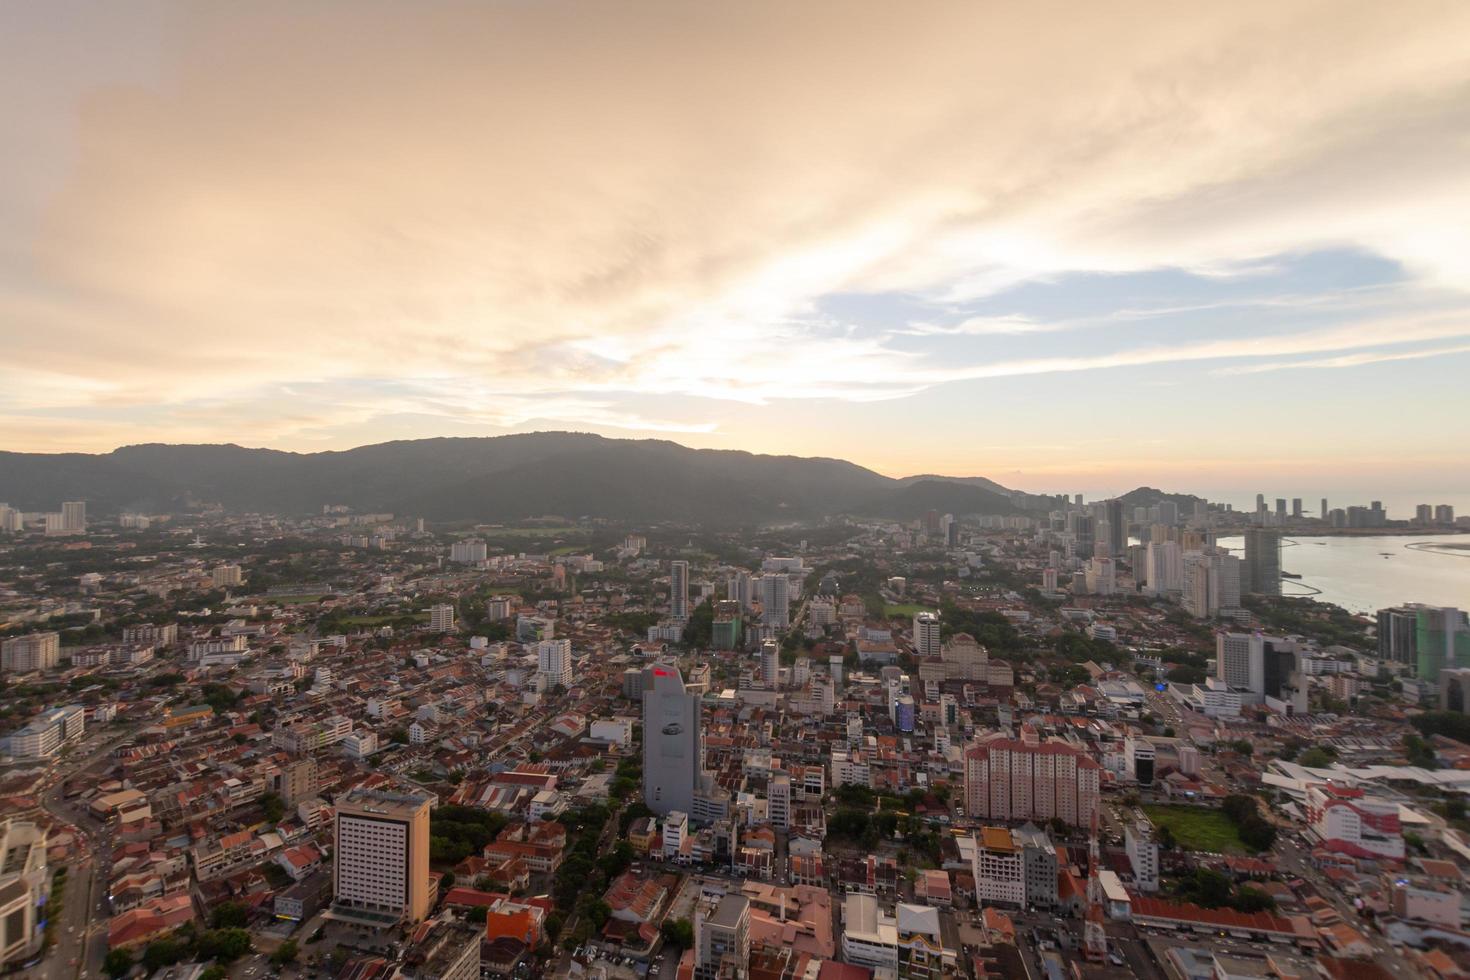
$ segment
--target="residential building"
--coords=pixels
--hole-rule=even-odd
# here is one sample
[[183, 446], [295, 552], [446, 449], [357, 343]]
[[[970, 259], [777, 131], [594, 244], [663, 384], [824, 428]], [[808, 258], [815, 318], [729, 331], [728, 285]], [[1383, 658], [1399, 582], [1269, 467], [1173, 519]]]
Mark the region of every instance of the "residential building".
[[670, 583], [670, 617], [676, 621], [685, 623], [689, 618], [689, 563], [685, 560], [675, 560], [671, 562]]
[[1025, 901], [1028, 906], [1040, 908], [1054, 908], [1058, 903], [1058, 874], [1059, 866], [1056, 847], [1044, 830], [1029, 823], [1012, 832], [1013, 842], [1021, 848]]
[[1136, 889], [1146, 892], [1156, 892], [1159, 887], [1159, 846], [1153, 835], [1153, 825], [1144, 817], [1125, 824], [1125, 849], [1131, 863]]
[[60, 635], [53, 631], [26, 634], [0, 641], [0, 668], [6, 673], [21, 674], [53, 669], [58, 665], [60, 657]]
[[1360, 788], [1329, 783], [1313, 783], [1307, 787], [1305, 799], [1308, 824], [1327, 850], [1345, 854], [1355, 858], [1402, 860], [1404, 856], [1404, 844], [1399, 815], [1399, 803], [1369, 796]]
[[211, 571], [212, 585], [217, 589], [222, 588], [239, 587], [243, 581], [241, 566], [234, 564], [223, 564], [214, 567]]
[[842, 946], [843, 958], [846, 962], [873, 970], [878, 975], [895, 976], [898, 965], [898, 944], [896, 920], [882, 913], [876, 896], [849, 891], [844, 900], [842, 922]]
[[759, 578], [759, 590], [762, 606], [762, 624], [780, 630], [786, 629], [789, 625], [789, 596], [790, 582], [786, 575], [781, 573], [766, 573]]
[[1280, 529], [1260, 527], [1247, 527], [1244, 532], [1245, 555], [1241, 588], [1243, 592], [1264, 595], [1277, 596], [1281, 595], [1282, 565], [1281, 559], [1282, 535]]
[[[465, 564], [476, 564], [486, 561], [488, 557], [488, 547], [484, 541], [477, 539], [468, 539], [451, 543], [450, 556], [451, 562]], [[500, 619], [507, 618], [502, 616], [490, 618]]]
[[1209, 618], [1240, 608], [1240, 559], [1230, 555], [1226, 549], [1209, 547], [1199, 551], [1186, 552], [1184, 559], [1184, 587], [1182, 599], [1186, 611], [1198, 618]]
[[973, 818], [1012, 821], [1058, 819], [1071, 826], [1088, 826], [1099, 808], [1101, 771], [1099, 763], [1079, 749], [1060, 742], [1034, 743], [1020, 740], [994, 739], [971, 746], [965, 753], [965, 787], [967, 815]]
[[538, 661], [538, 671], [544, 677], [548, 688], [559, 686], [567, 690], [573, 686], [573, 660], [571, 640], [563, 638], [540, 641], [536, 646]]
[[643, 779], [644, 802], [656, 815], [665, 816], [674, 811], [692, 813], [703, 764], [702, 714], [698, 696], [687, 693], [680, 671], [675, 665], [649, 667], [644, 678], [643, 705], [644, 755]]
[[1470, 667], [1470, 626], [1465, 613], [1454, 607], [1417, 606], [1415, 649], [1417, 660], [1417, 674], [1420, 679], [1434, 683], [1444, 667]]
[[429, 631], [434, 632], [447, 633], [456, 631], [456, 616], [454, 604], [443, 603], [432, 606], [430, 610], [430, 618], [428, 626]]
[[31, 821], [9, 819], [0, 825], [0, 966], [15, 968], [41, 953], [45, 939], [46, 902], [50, 895], [51, 874], [47, 864], [47, 831]]

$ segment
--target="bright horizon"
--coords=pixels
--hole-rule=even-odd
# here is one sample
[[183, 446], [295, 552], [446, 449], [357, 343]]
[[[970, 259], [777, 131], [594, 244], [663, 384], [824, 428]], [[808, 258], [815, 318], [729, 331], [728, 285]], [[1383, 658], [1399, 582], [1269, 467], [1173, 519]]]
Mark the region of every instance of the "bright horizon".
[[1470, 91], [1470, 8], [1462, 4], [1245, 3], [1194, 10], [1159, 4], [1009, 8], [977, 5], [461, 3], [62, 3], [0, 12], [0, 133], [8, 149], [0, 171], [0, 451], [105, 452], [121, 444], [225, 442], [311, 452], [403, 439], [571, 429], [703, 447], [846, 459], [888, 475], [984, 476], [1016, 489], [1104, 496], [1143, 484], [1240, 502], [1254, 495], [1394, 501], [1470, 486]]

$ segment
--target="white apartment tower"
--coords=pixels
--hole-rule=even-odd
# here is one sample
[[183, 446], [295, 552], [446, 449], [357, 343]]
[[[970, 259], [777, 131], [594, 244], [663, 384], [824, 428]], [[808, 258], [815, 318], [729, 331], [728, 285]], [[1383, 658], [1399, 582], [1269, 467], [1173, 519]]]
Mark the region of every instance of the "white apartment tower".
[[548, 687], [560, 686], [568, 690], [573, 684], [573, 657], [570, 639], [552, 639], [540, 641], [537, 645], [538, 670], [545, 678]]
[[789, 581], [784, 573], [766, 573], [760, 579], [760, 594], [762, 605], [762, 624], [768, 626], [783, 630], [789, 626]]
[[922, 660], [940, 655], [941, 645], [941, 623], [937, 613], [925, 611], [915, 615], [913, 623], [913, 632], [916, 655]]

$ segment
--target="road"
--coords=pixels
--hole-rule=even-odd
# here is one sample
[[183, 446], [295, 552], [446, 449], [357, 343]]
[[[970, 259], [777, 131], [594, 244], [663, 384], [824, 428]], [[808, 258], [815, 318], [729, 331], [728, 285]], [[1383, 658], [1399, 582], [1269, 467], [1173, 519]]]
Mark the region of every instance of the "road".
[[131, 737], [136, 725], [117, 730], [103, 730], [84, 741], [78, 749], [87, 754], [63, 760], [39, 797], [40, 806], [55, 818], [58, 829], [71, 828], [77, 838], [76, 857], [67, 866], [67, 883], [59, 920], [55, 932], [56, 944], [41, 963], [19, 975], [30, 980], [75, 980], [83, 976], [98, 976], [107, 950], [107, 922], [106, 895], [112, 845], [109, 830], [91, 815], [86, 804], [76, 805], [62, 798], [65, 784], [105, 760], [117, 745]]

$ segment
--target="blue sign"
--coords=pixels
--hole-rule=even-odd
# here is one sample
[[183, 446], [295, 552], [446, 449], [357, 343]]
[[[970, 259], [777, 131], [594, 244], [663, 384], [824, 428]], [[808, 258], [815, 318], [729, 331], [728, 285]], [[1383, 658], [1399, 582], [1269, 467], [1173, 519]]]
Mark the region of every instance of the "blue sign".
[[1167, 684], [1163, 682], [1160, 682], [1155, 684], [1155, 690], [1158, 692], [1165, 692], [1167, 689]]

